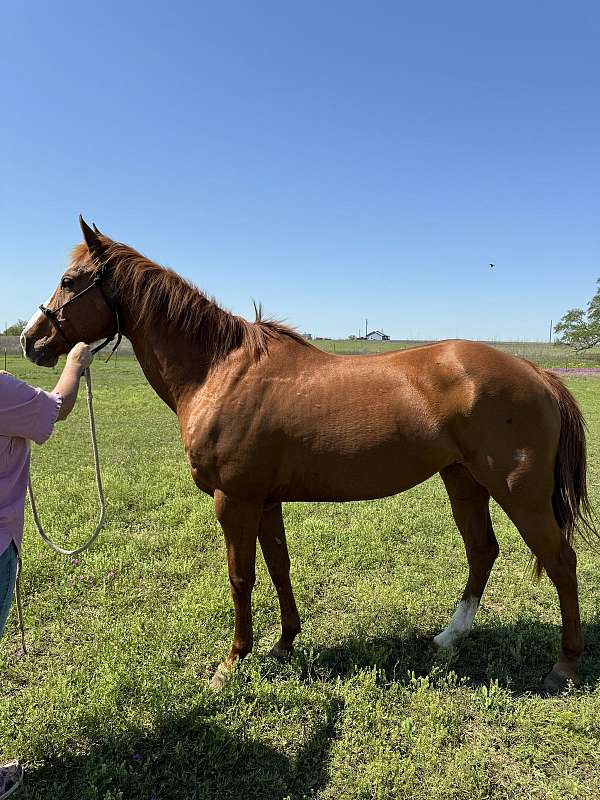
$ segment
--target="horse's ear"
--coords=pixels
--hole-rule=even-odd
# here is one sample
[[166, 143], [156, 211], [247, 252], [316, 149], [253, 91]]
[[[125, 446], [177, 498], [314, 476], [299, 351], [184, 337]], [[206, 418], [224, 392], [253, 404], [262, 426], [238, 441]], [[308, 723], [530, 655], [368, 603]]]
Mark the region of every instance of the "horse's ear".
[[101, 241], [99, 237], [99, 230], [92, 230], [87, 224], [80, 214], [79, 220], [84, 239], [89, 251], [92, 256], [101, 256], [105, 249], [105, 245]]
[[101, 231], [98, 228], [94, 222], [92, 225], [92, 226], [95, 233], [99, 235], [102, 235]]

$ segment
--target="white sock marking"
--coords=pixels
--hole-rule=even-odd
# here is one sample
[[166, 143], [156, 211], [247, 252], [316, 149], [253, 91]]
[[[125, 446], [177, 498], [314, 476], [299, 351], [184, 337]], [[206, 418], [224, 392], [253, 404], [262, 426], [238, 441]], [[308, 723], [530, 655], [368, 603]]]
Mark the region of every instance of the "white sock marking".
[[439, 647], [443, 649], [451, 647], [457, 638], [469, 632], [473, 624], [474, 618], [479, 605], [479, 598], [472, 596], [465, 600], [461, 600], [456, 609], [448, 627], [434, 638], [434, 643]]

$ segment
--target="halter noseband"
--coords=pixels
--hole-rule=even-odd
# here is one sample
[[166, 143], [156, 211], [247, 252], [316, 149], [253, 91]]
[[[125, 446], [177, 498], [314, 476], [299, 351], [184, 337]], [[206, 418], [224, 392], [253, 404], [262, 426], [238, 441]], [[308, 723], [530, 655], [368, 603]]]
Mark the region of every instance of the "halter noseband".
[[42, 304], [38, 307], [51, 323], [71, 349], [74, 344], [67, 336], [61, 326], [57, 316], [57, 313], [74, 301], [95, 287], [99, 289], [114, 318], [115, 324], [115, 332], [98, 346], [92, 349], [92, 353], [95, 354], [104, 348], [117, 336], [117, 340], [106, 360], [108, 361], [121, 343], [122, 337], [120, 316], [118, 306], [111, 303], [104, 290], [102, 283], [108, 272], [108, 264], [103, 264], [95, 273], [91, 284], [80, 292], [55, 309], [51, 310]]

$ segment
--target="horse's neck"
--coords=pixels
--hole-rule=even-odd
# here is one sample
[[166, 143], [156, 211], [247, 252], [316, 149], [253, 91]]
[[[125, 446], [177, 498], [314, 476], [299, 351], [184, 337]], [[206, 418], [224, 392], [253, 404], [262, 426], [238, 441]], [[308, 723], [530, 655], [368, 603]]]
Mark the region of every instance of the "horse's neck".
[[124, 326], [124, 333], [130, 340], [139, 363], [149, 383], [165, 403], [176, 413], [182, 402], [191, 390], [197, 390], [204, 382], [210, 370], [215, 366], [214, 355], [200, 339], [191, 342], [189, 338], [180, 336], [176, 330], [154, 325], [140, 326], [133, 323], [131, 316], [125, 313]]
[[164, 379], [162, 373], [160, 361], [154, 352], [151, 345], [139, 331], [128, 332], [128, 338], [130, 339], [134, 352], [141, 367], [149, 383], [161, 398], [172, 410], [176, 411], [176, 401], [170, 388]]

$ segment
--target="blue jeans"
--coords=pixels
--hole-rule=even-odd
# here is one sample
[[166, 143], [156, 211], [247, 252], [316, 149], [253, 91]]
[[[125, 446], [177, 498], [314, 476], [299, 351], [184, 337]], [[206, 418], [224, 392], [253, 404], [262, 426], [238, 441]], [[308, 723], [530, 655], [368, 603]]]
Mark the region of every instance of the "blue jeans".
[[0, 637], [2, 636], [8, 615], [11, 607], [13, 595], [17, 572], [18, 554], [15, 544], [12, 541], [9, 546], [0, 556]]

